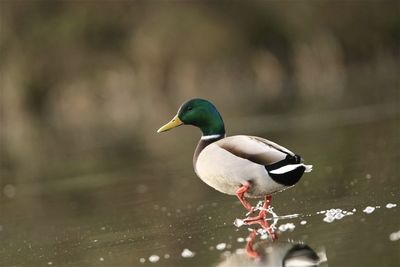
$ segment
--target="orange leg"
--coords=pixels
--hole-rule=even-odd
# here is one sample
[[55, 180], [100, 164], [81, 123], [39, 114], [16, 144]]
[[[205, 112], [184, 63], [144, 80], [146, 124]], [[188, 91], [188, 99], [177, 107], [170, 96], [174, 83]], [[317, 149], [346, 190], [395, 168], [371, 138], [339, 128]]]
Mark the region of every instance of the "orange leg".
[[260, 254], [256, 251], [254, 250], [253, 246], [254, 240], [255, 242], [256, 235], [257, 233], [255, 229], [251, 232], [251, 233], [248, 238], [249, 240], [247, 241], [246, 248], [246, 252], [249, 257], [254, 258], [259, 258], [260, 256]]
[[245, 198], [244, 196], [245, 194], [248, 190], [250, 186], [250, 183], [247, 182], [241, 186], [236, 192], [236, 196], [237, 196], [239, 200], [246, 209], [250, 212], [252, 212], [254, 208]]
[[268, 196], [265, 196], [265, 200], [261, 211], [259, 212], [258, 216], [254, 217], [249, 217], [244, 220], [246, 222], [258, 221], [262, 219], [263, 220], [265, 220], [267, 213], [267, 209], [269, 208], [272, 198], [270, 195], [266, 195]]
[[270, 195], [266, 195], [268, 196], [265, 196], [265, 199], [262, 210], [259, 212], [258, 216], [253, 217], [249, 217], [243, 220], [243, 221], [246, 225], [259, 224], [262, 228], [266, 230], [273, 240], [277, 240], [277, 235], [275, 234], [266, 220], [267, 212], [266, 210], [269, 208], [272, 198]]

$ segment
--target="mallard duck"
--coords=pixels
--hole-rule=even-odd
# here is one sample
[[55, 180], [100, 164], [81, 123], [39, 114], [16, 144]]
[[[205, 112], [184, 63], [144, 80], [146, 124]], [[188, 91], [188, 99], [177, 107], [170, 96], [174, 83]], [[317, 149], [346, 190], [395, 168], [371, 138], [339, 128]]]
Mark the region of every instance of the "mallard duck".
[[305, 165], [300, 156], [285, 148], [273, 142], [260, 137], [244, 135], [226, 136], [223, 119], [214, 105], [205, 99], [194, 98], [184, 103], [170, 122], [158, 129], [158, 133], [166, 131], [181, 125], [192, 125], [197, 127], [201, 130], [202, 134], [195, 151], [193, 159], [193, 165], [195, 172], [200, 179], [210, 186], [223, 193], [231, 195], [236, 195], [242, 204], [251, 214], [254, 208], [246, 198], [265, 198], [264, 206], [256, 217], [249, 217], [242, 221], [246, 224], [260, 223], [264, 228], [269, 228], [265, 220], [267, 210], [271, 201], [271, 194], [284, 190], [296, 184], [304, 173], [312, 171], [312, 165]]

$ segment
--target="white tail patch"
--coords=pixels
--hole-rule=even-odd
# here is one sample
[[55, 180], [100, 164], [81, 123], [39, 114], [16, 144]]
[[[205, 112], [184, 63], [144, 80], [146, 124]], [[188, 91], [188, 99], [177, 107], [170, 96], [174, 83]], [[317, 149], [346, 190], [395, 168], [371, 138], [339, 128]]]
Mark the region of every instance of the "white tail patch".
[[304, 165], [303, 163], [303, 165], [305, 168], [305, 172], [307, 172], [307, 173], [312, 171], [313, 167], [313, 165]]
[[305, 167], [305, 172], [311, 172], [313, 166], [311, 165], [306, 165], [302, 163], [298, 164], [292, 164], [284, 166], [274, 170], [270, 171], [270, 173], [275, 174], [281, 174], [290, 172], [301, 166]]

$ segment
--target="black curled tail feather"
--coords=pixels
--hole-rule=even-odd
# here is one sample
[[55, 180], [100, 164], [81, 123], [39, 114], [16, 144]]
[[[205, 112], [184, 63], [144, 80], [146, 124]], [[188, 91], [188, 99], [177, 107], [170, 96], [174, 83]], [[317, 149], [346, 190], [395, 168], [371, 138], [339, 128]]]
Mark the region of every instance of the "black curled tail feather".
[[[299, 181], [303, 174], [306, 170], [306, 168], [302, 163], [302, 158], [298, 155], [290, 155], [288, 154], [285, 159], [269, 165], [266, 165], [265, 168], [272, 179], [276, 182], [283, 185], [287, 186], [291, 186], [295, 184]], [[273, 171], [288, 165], [299, 165], [294, 168], [286, 172], [278, 173], [274, 173]]]

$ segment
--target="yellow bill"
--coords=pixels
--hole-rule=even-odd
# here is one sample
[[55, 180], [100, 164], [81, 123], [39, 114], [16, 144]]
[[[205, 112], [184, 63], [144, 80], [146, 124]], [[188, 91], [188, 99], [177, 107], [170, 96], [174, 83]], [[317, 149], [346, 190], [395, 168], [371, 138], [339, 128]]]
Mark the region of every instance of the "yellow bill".
[[179, 126], [183, 124], [183, 122], [179, 119], [177, 115], [172, 119], [172, 120], [157, 130], [157, 134], [158, 133], [170, 130], [171, 129]]

